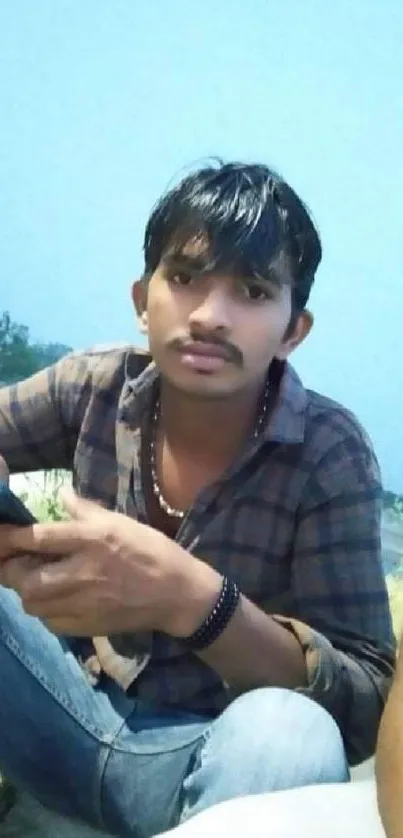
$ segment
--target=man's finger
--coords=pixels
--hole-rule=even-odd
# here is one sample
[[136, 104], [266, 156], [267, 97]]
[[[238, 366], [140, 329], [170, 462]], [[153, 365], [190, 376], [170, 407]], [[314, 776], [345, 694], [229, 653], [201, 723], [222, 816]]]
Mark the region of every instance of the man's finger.
[[83, 623], [85, 619], [83, 616], [83, 601], [73, 596], [62, 596], [47, 600], [37, 600], [23, 597], [23, 604], [26, 611], [32, 616], [36, 616], [45, 621], [60, 619], [68, 619]]
[[0, 569], [0, 584], [4, 587], [13, 589], [19, 593], [24, 585], [29, 575], [35, 573], [36, 570], [42, 563], [40, 558], [25, 555], [9, 559]]
[[1, 554], [7, 558], [14, 554], [23, 553], [52, 555], [67, 555], [81, 550], [84, 544], [88, 544], [88, 527], [78, 521], [69, 521], [65, 522], [52, 522], [36, 524], [24, 527], [12, 527], [2, 528], [1, 539]]
[[13, 528], [13, 526], [8, 524], [0, 524], [0, 568], [2, 563], [2, 562], [13, 556], [13, 552], [8, 545], [8, 536], [10, 532]]
[[91, 500], [80, 497], [73, 489], [64, 487], [59, 493], [59, 497], [66, 510], [72, 519], [79, 520], [87, 520], [91, 518], [97, 517], [102, 509], [98, 504]]
[[82, 557], [75, 555], [73, 558], [68, 557], [53, 562], [39, 563], [30, 575], [24, 586], [24, 599], [35, 602], [56, 600], [74, 597], [75, 598], [82, 593], [83, 583], [79, 573], [83, 563]]
[[72, 618], [69, 616], [64, 616], [66, 617], [44, 618], [42, 621], [49, 631], [59, 637], [87, 637], [90, 631], [83, 631], [82, 622], [80, 619]]

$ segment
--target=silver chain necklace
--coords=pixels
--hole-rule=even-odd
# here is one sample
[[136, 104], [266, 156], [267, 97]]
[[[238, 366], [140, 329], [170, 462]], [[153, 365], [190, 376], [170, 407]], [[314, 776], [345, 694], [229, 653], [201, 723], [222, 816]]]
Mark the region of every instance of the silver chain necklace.
[[[158, 502], [160, 509], [170, 517], [182, 520], [185, 515], [185, 510], [177, 509], [171, 506], [165, 499], [158, 481], [156, 459], [156, 440], [158, 421], [160, 417], [161, 407], [159, 395], [156, 400], [152, 418], [152, 425], [150, 437], [150, 446], [149, 450], [150, 458], [150, 466], [153, 492]], [[253, 439], [257, 439], [265, 422], [268, 410], [269, 402], [269, 395], [270, 387], [268, 378], [266, 384], [256, 422], [252, 436]]]

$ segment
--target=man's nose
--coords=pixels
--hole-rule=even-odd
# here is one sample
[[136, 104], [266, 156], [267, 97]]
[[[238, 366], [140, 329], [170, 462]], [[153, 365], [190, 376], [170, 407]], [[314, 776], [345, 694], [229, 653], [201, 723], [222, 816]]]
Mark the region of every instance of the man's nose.
[[231, 328], [231, 321], [230, 302], [228, 299], [228, 295], [222, 287], [216, 286], [207, 290], [199, 304], [192, 311], [189, 318], [189, 323], [192, 328], [210, 332], [228, 333]]

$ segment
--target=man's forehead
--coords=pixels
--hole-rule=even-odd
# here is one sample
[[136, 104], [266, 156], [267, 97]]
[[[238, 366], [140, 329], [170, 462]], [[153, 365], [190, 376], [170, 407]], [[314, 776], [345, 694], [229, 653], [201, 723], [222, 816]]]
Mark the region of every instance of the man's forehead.
[[164, 255], [162, 261], [169, 266], [182, 266], [198, 271], [208, 270], [211, 265], [212, 272], [219, 265], [219, 272], [248, 277], [259, 277], [278, 286], [293, 284], [293, 280], [288, 257], [283, 249], [277, 251], [272, 258], [268, 260], [267, 265], [255, 265], [253, 260], [248, 264], [241, 263], [239, 257], [234, 253], [234, 260], [228, 259], [227, 264], [221, 263], [220, 254], [211, 253], [211, 246], [206, 234], [198, 233], [190, 236], [184, 241], [173, 241]]

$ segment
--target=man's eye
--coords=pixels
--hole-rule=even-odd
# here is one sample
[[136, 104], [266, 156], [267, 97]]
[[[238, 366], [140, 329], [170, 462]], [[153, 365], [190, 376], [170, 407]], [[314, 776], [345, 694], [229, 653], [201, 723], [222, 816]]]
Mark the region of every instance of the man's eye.
[[189, 285], [193, 278], [191, 274], [187, 272], [183, 271], [178, 271], [170, 275], [170, 280], [173, 284], [178, 285], [184, 286]]
[[242, 286], [242, 291], [245, 296], [252, 301], [261, 302], [267, 301], [270, 297], [269, 293], [260, 285], [256, 283], [248, 283]]

